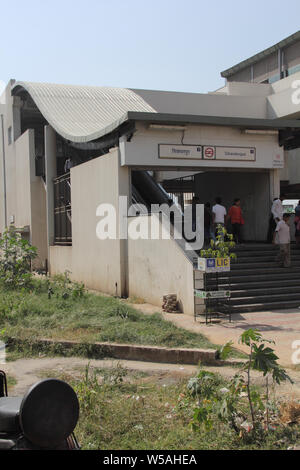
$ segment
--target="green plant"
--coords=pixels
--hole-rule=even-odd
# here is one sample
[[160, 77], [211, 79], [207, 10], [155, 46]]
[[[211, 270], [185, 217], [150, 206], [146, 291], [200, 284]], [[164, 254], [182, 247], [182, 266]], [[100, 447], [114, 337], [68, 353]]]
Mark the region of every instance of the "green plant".
[[102, 372], [103, 378], [103, 382], [104, 384], [115, 385], [120, 385], [124, 382], [124, 378], [128, 375], [128, 371], [119, 361], [116, 366], [115, 366], [110, 369], [104, 369]]
[[[228, 388], [220, 389], [215, 386], [208, 387], [202, 379], [201, 387], [198, 380], [190, 381], [190, 389], [196, 391], [198, 402], [194, 412], [192, 423], [194, 429], [202, 425], [210, 429], [216, 417], [222, 423], [229, 424], [232, 429], [241, 435], [256, 439], [270, 429], [270, 413], [274, 413], [274, 409], [278, 408], [275, 403], [270, 400], [270, 378], [272, 378], [274, 387], [287, 380], [292, 381], [285, 371], [278, 363], [278, 358], [275, 354], [273, 349], [265, 344], [275, 342], [264, 339], [259, 331], [254, 329], [249, 329], [241, 335], [240, 342], [249, 348], [248, 358], [238, 372], [229, 383]], [[264, 395], [252, 382], [252, 370], [260, 371], [266, 379], [265, 384], [266, 393]], [[230, 353], [232, 346], [231, 341], [219, 349], [219, 357], [224, 360]], [[211, 373], [202, 371], [201, 378], [213, 384]]]
[[23, 288], [29, 288], [32, 284], [32, 278], [31, 267], [32, 261], [36, 258], [37, 254], [36, 248], [30, 245], [27, 240], [23, 240], [21, 236], [12, 225], [10, 228], [6, 230], [0, 238], [0, 278], [1, 282], [5, 287], [18, 289]]
[[77, 299], [82, 298], [86, 292], [84, 284], [71, 281], [70, 277], [71, 271], [67, 270], [62, 274], [56, 275], [51, 279], [47, 279], [47, 283], [48, 299], [51, 299], [54, 294], [57, 298], [61, 298], [65, 300], [72, 298]]
[[274, 341], [271, 341], [264, 339], [259, 331], [255, 329], [249, 329], [242, 334], [240, 338], [240, 343], [249, 347], [248, 361], [245, 364], [242, 370], [247, 376], [246, 384], [248, 400], [251, 413], [251, 417], [253, 428], [255, 428], [257, 424], [255, 410], [258, 404], [261, 409], [262, 407], [262, 401], [260, 397], [251, 390], [251, 370], [261, 371], [266, 379], [267, 399], [269, 394], [268, 391], [269, 382], [268, 375], [272, 377], [274, 383], [280, 384], [283, 381], [289, 380], [292, 384], [292, 381], [283, 368], [278, 363], [278, 358], [275, 354], [273, 349], [269, 347], [266, 347], [264, 343], [274, 344]]
[[215, 241], [211, 240], [210, 248], [201, 250], [200, 254], [202, 258], [228, 258], [235, 259], [237, 258], [235, 253], [230, 252], [235, 248], [235, 244], [234, 240], [233, 235], [228, 233], [226, 229], [221, 225], [217, 225], [217, 236]]

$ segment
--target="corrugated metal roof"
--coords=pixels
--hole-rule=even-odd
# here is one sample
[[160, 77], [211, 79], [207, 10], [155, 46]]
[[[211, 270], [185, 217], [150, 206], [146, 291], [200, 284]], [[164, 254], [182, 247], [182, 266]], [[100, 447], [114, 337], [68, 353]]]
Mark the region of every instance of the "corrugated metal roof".
[[31, 96], [39, 110], [51, 126], [63, 137], [74, 142], [87, 142], [99, 138], [115, 129], [120, 124], [126, 120], [126, 116], [128, 112], [157, 112], [143, 98], [131, 90], [122, 88], [82, 86], [41, 83], [23, 82], [16, 82], [13, 87], [15, 91], [20, 87], [26, 90]]
[[262, 59], [279, 50], [285, 47], [294, 43], [300, 39], [300, 30], [292, 35], [276, 44], [264, 50], [249, 58], [230, 68], [220, 73], [223, 78], [228, 78], [239, 71], [247, 67], [256, 63]]

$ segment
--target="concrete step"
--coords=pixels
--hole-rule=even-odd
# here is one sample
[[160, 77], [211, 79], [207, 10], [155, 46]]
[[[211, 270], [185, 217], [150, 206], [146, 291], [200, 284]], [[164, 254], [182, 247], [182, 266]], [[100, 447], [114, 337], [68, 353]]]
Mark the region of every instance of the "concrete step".
[[292, 301], [298, 301], [300, 307], [300, 292], [296, 292], [298, 293], [290, 293], [275, 295], [269, 295], [271, 294], [252, 296], [236, 298], [232, 298], [231, 303], [231, 305], [247, 305], [251, 304], [251, 305], [259, 303], [277, 302]]
[[208, 284], [208, 287], [213, 290], [218, 290], [218, 288], [223, 290], [224, 288], [233, 291], [231, 292], [236, 292], [261, 291], [262, 289], [266, 291], [270, 289], [274, 288], [275, 293], [280, 289], [298, 289], [300, 292], [299, 282], [299, 278], [295, 279], [282, 280], [282, 279], [270, 281], [263, 282], [257, 282], [235, 283], [228, 285], [224, 283], [217, 285], [212, 283]]
[[300, 306], [300, 301], [294, 300], [290, 301], [276, 302], [256, 303], [254, 304], [232, 305], [231, 308], [232, 314], [251, 312], [267, 311], [299, 308]]
[[[238, 272], [236, 276], [230, 276], [230, 284], [234, 285], [238, 284], [242, 284], [254, 282], [259, 282], [262, 287], [262, 282], [264, 283], [268, 281], [274, 281], [297, 280], [299, 284], [299, 271], [291, 272], [286, 272], [282, 272], [270, 274], [272, 273], [263, 274], [259, 273], [260, 274], [250, 274], [241, 275]], [[220, 276], [218, 281], [219, 285], [228, 284], [228, 277], [222, 277]], [[207, 285], [215, 284], [215, 281], [207, 281]]]
[[[278, 267], [272, 267], [266, 268], [266, 267], [246, 269], [232, 269], [230, 272], [230, 278], [233, 279], [236, 277], [241, 277], [255, 275], [264, 275], [266, 276], [276, 274], [282, 275], [291, 274], [297, 274], [297, 272], [300, 276], [300, 266], [292, 266], [288, 268], [283, 268], [276, 266]], [[223, 277], [224, 276], [220, 275], [219, 279]]]
[[[279, 250], [278, 245], [263, 244], [244, 245], [236, 247], [237, 260], [232, 260], [230, 273], [219, 273], [218, 277], [212, 275], [206, 277], [206, 285], [208, 289], [219, 290], [228, 289], [232, 291], [232, 296], [229, 306], [233, 314], [237, 313], [294, 308], [300, 307], [300, 249], [294, 245], [291, 245], [291, 254], [292, 266], [289, 268], [282, 268], [278, 266], [278, 261], [276, 260]], [[229, 305], [225, 302], [221, 308], [219, 303], [218, 308], [226, 311]]]
[[[273, 252], [269, 254], [263, 254], [263, 253], [259, 256], [252, 254], [249, 256], [242, 256], [244, 257], [239, 256], [235, 261], [234, 258], [231, 262], [231, 266], [238, 265], [242, 265], [250, 263], [263, 263], [274, 262], [275, 259], [276, 261], [276, 257], [278, 254], [278, 250], [277, 252]], [[300, 252], [298, 253], [291, 253], [291, 258], [293, 262], [300, 263]]]
[[[269, 251], [278, 249], [278, 246], [274, 244], [268, 243], [261, 243], [257, 244], [245, 243], [247, 244], [237, 245], [235, 246], [233, 251], [240, 252], [252, 251], [258, 252], [265, 251]], [[299, 249], [299, 245], [298, 247], [295, 242], [291, 242], [291, 249]]]
[[[252, 270], [261, 271], [267, 269], [274, 269], [279, 268], [279, 262], [275, 260], [272, 261], [264, 263], [243, 263], [245, 264], [239, 263], [232, 263], [231, 266], [231, 271], [240, 271], [242, 272]], [[300, 261], [298, 262], [292, 259], [291, 262], [291, 268], [299, 268], [300, 270]]]
[[[253, 289], [251, 285], [247, 284], [248, 288], [240, 289], [236, 288], [235, 290], [231, 288], [232, 294], [232, 298], [251, 297], [266, 295], [273, 296], [271, 295], [288, 294], [295, 294], [300, 293], [299, 280], [296, 285], [288, 285], [285, 287], [280, 286], [276, 287], [266, 287], [265, 282], [262, 288], [260, 283], [257, 288]], [[271, 285], [273, 286], [273, 282]], [[237, 287], [239, 286], [234, 286]]]

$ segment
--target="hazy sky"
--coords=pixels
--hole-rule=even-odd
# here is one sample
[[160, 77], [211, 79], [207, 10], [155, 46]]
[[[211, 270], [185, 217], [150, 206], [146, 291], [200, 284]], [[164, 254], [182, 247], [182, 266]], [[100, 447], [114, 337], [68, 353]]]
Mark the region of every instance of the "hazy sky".
[[17, 0], [11, 2], [0, 0], [0, 82], [7, 82], [11, 77], [19, 80], [168, 90], [198, 92], [212, 91], [222, 86], [224, 81], [220, 76], [220, 72], [281, 40], [299, 30], [300, 0], [253, 0], [246, 2], [239, 0], [152, 0], [148, 1], [138, 0]]

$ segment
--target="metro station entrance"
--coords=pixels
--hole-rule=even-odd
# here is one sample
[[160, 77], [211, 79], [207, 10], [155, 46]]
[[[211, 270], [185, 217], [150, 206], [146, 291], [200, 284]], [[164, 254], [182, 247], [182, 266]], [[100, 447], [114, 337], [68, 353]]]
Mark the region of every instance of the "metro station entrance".
[[240, 198], [245, 222], [243, 229], [243, 240], [253, 242], [261, 242], [266, 241], [271, 204], [270, 195], [270, 171], [238, 171], [232, 170], [228, 171], [215, 171], [210, 170], [183, 178], [165, 179], [161, 184], [167, 192], [175, 196], [182, 206], [191, 203], [193, 196], [199, 197], [201, 204], [209, 202], [213, 207], [216, 197], [222, 197], [222, 203], [228, 211], [236, 198]]

